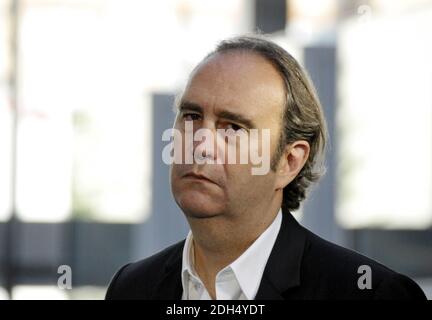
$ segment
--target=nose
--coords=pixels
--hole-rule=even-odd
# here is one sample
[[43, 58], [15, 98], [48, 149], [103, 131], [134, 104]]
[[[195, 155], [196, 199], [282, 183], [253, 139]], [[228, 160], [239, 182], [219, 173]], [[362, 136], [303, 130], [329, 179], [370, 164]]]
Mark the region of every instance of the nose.
[[204, 163], [208, 162], [213, 163], [217, 160], [217, 136], [215, 130], [207, 127], [203, 127], [194, 132], [194, 138], [193, 146], [194, 154], [194, 158], [196, 162], [200, 162]]

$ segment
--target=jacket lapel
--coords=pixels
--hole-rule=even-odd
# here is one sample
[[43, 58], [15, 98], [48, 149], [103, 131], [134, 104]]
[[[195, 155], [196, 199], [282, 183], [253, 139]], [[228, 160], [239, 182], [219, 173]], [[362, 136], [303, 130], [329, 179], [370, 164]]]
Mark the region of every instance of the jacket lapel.
[[292, 288], [299, 286], [301, 281], [300, 277], [301, 263], [305, 246], [306, 236], [305, 232], [289, 211], [283, 211], [282, 225], [266, 266], [264, 272], [255, 300], [278, 300], [283, 299], [283, 293]]
[[175, 250], [168, 260], [165, 266], [163, 275], [161, 279], [154, 289], [153, 294], [151, 298], [153, 300], [181, 300], [183, 291], [181, 280], [182, 257], [182, 253], [185, 241], [183, 240], [181, 245]]

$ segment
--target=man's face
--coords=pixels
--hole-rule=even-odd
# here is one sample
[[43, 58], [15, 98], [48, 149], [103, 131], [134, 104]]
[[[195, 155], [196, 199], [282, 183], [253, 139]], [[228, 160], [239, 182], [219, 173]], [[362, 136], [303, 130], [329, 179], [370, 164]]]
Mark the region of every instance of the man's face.
[[[275, 171], [269, 170], [265, 175], [253, 175], [251, 169], [256, 166], [251, 163], [243, 164], [239, 163], [239, 155], [250, 152], [249, 148], [240, 148], [239, 138], [235, 144], [225, 138], [219, 139], [216, 129], [234, 130], [233, 135], [247, 137], [253, 143], [249, 130], [258, 129], [260, 139], [263, 128], [270, 131], [270, 146], [268, 150], [264, 149], [262, 141], [257, 144], [256, 148], [259, 153], [270, 151], [269, 160], [275, 152], [279, 139], [282, 114], [285, 98], [285, 92], [283, 80], [273, 65], [261, 56], [248, 52], [230, 51], [225, 53], [213, 55], [201, 64], [192, 75], [179, 104], [179, 108], [174, 127], [185, 136], [186, 122], [193, 125], [193, 133], [200, 129], [208, 129], [215, 135], [213, 141], [201, 140], [189, 145], [192, 150], [214, 160], [224, 160], [220, 163], [190, 164], [173, 164], [171, 168], [171, 186], [175, 200], [186, 215], [191, 218], [207, 218], [223, 215], [227, 216], [232, 215], [247, 214], [248, 208], [255, 208], [273, 197], [275, 192]], [[229, 149], [237, 151], [236, 164], [229, 162], [226, 157]], [[183, 149], [188, 144], [183, 140]], [[225, 156], [221, 153], [225, 149]]]

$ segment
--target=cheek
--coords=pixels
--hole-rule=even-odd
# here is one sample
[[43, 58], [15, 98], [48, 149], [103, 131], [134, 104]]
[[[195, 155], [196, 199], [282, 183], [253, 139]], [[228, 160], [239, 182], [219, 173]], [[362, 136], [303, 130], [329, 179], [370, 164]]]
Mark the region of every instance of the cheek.
[[172, 164], [170, 170], [170, 178], [171, 190], [174, 196], [174, 197], [181, 192], [182, 188], [182, 181], [181, 177], [185, 171], [184, 165], [182, 165]]
[[247, 192], [247, 190], [254, 187], [254, 177], [251, 172], [252, 165], [248, 164], [232, 164], [230, 165], [226, 165], [226, 176], [227, 182], [226, 180], [227, 193], [231, 196], [238, 197]]
[[246, 165], [231, 165], [226, 168], [227, 174], [227, 193], [232, 201], [237, 201], [234, 199], [241, 199], [255, 201], [266, 196], [266, 194], [271, 194], [275, 183], [275, 174], [271, 171], [265, 175], [253, 175], [252, 172], [253, 165], [248, 164]]

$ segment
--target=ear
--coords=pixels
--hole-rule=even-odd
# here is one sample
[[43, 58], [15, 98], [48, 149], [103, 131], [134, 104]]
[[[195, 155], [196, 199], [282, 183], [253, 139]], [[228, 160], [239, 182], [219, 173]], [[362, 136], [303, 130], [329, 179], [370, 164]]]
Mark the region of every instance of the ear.
[[275, 186], [276, 190], [285, 188], [298, 174], [301, 170], [306, 162], [309, 156], [310, 150], [310, 146], [308, 142], [303, 140], [300, 140], [286, 146], [283, 154], [278, 164], [276, 172], [276, 184]]

